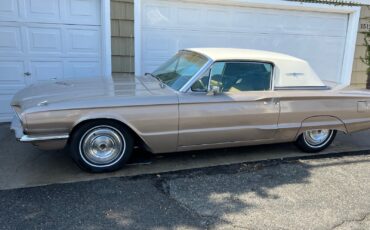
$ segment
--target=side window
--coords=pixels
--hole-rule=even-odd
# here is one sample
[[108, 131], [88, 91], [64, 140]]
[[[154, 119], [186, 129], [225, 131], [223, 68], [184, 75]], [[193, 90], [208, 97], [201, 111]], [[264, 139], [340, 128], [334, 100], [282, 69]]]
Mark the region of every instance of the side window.
[[254, 91], [265, 91], [270, 90], [271, 86], [272, 70], [272, 65], [267, 63], [249, 62], [218, 62], [213, 65], [211, 73], [211, 85], [219, 86], [222, 92], [231, 92]]

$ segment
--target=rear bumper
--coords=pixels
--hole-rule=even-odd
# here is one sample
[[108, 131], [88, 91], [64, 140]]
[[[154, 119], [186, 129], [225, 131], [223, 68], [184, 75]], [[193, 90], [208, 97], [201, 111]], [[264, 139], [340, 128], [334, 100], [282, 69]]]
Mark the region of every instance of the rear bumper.
[[66, 140], [70, 137], [69, 136], [68, 134], [62, 134], [42, 135], [25, 135], [24, 132], [22, 125], [18, 117], [16, 116], [14, 116], [11, 123], [11, 130], [13, 130], [17, 139], [18, 140], [22, 142], [32, 142], [47, 141]]

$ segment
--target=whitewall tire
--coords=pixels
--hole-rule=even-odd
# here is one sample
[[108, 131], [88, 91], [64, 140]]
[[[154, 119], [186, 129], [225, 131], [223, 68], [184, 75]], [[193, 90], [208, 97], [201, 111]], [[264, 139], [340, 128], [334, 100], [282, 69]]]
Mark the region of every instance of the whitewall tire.
[[296, 145], [303, 151], [312, 153], [319, 152], [325, 149], [331, 144], [335, 137], [337, 132], [336, 130], [324, 129], [316, 129], [314, 130], [308, 130], [301, 134], [298, 138], [296, 142]]
[[109, 120], [101, 121], [97, 120], [86, 123], [79, 127], [72, 134], [69, 142], [70, 148], [70, 154], [77, 164], [83, 169], [92, 172], [107, 172], [114, 171], [121, 168], [131, 156], [133, 148], [133, 140], [130, 134], [120, 123]]

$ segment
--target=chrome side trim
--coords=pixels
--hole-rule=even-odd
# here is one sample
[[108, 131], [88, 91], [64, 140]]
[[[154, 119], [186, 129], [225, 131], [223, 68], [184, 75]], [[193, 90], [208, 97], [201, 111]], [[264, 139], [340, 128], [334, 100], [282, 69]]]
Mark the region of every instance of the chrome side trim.
[[24, 142], [31, 142], [40, 141], [57, 140], [62, 140], [70, 138], [68, 134], [60, 134], [62, 135], [58, 135], [40, 136], [35, 136], [23, 135], [19, 140], [19, 141]]
[[275, 90], [330, 90], [331, 88], [332, 87], [324, 86], [284, 86], [282, 87], [275, 87]]

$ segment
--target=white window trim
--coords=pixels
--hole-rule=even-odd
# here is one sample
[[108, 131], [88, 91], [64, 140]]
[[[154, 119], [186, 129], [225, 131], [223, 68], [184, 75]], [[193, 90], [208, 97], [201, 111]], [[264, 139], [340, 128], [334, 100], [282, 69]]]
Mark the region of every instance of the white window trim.
[[[230, 0], [226, 1], [222, 0], [205, 0], [201, 1], [197, 0], [178, 0], [184, 2], [190, 2], [212, 4], [244, 6], [262, 8], [269, 8], [289, 10], [297, 10], [306, 11], [323, 12], [347, 14], [349, 15], [349, 20], [348, 24], [343, 65], [341, 76], [341, 85], [337, 87], [344, 87], [350, 85], [351, 81], [352, 71], [355, 52], [356, 42], [360, 17], [361, 7], [355, 6], [339, 6], [327, 4], [309, 3], [294, 2], [279, 0]], [[141, 18], [142, 20], [141, 10], [142, 2], [147, 0], [135, 0], [134, 5], [134, 18], [135, 24], [134, 28], [135, 40], [135, 75], [142, 75], [141, 65], [142, 55], [142, 30], [141, 32], [142, 25]]]
[[111, 46], [111, 21], [110, 4], [110, 0], [101, 0], [101, 23], [102, 27], [101, 31], [102, 43], [102, 69], [103, 77], [107, 78], [111, 78], [112, 74], [112, 67]]

